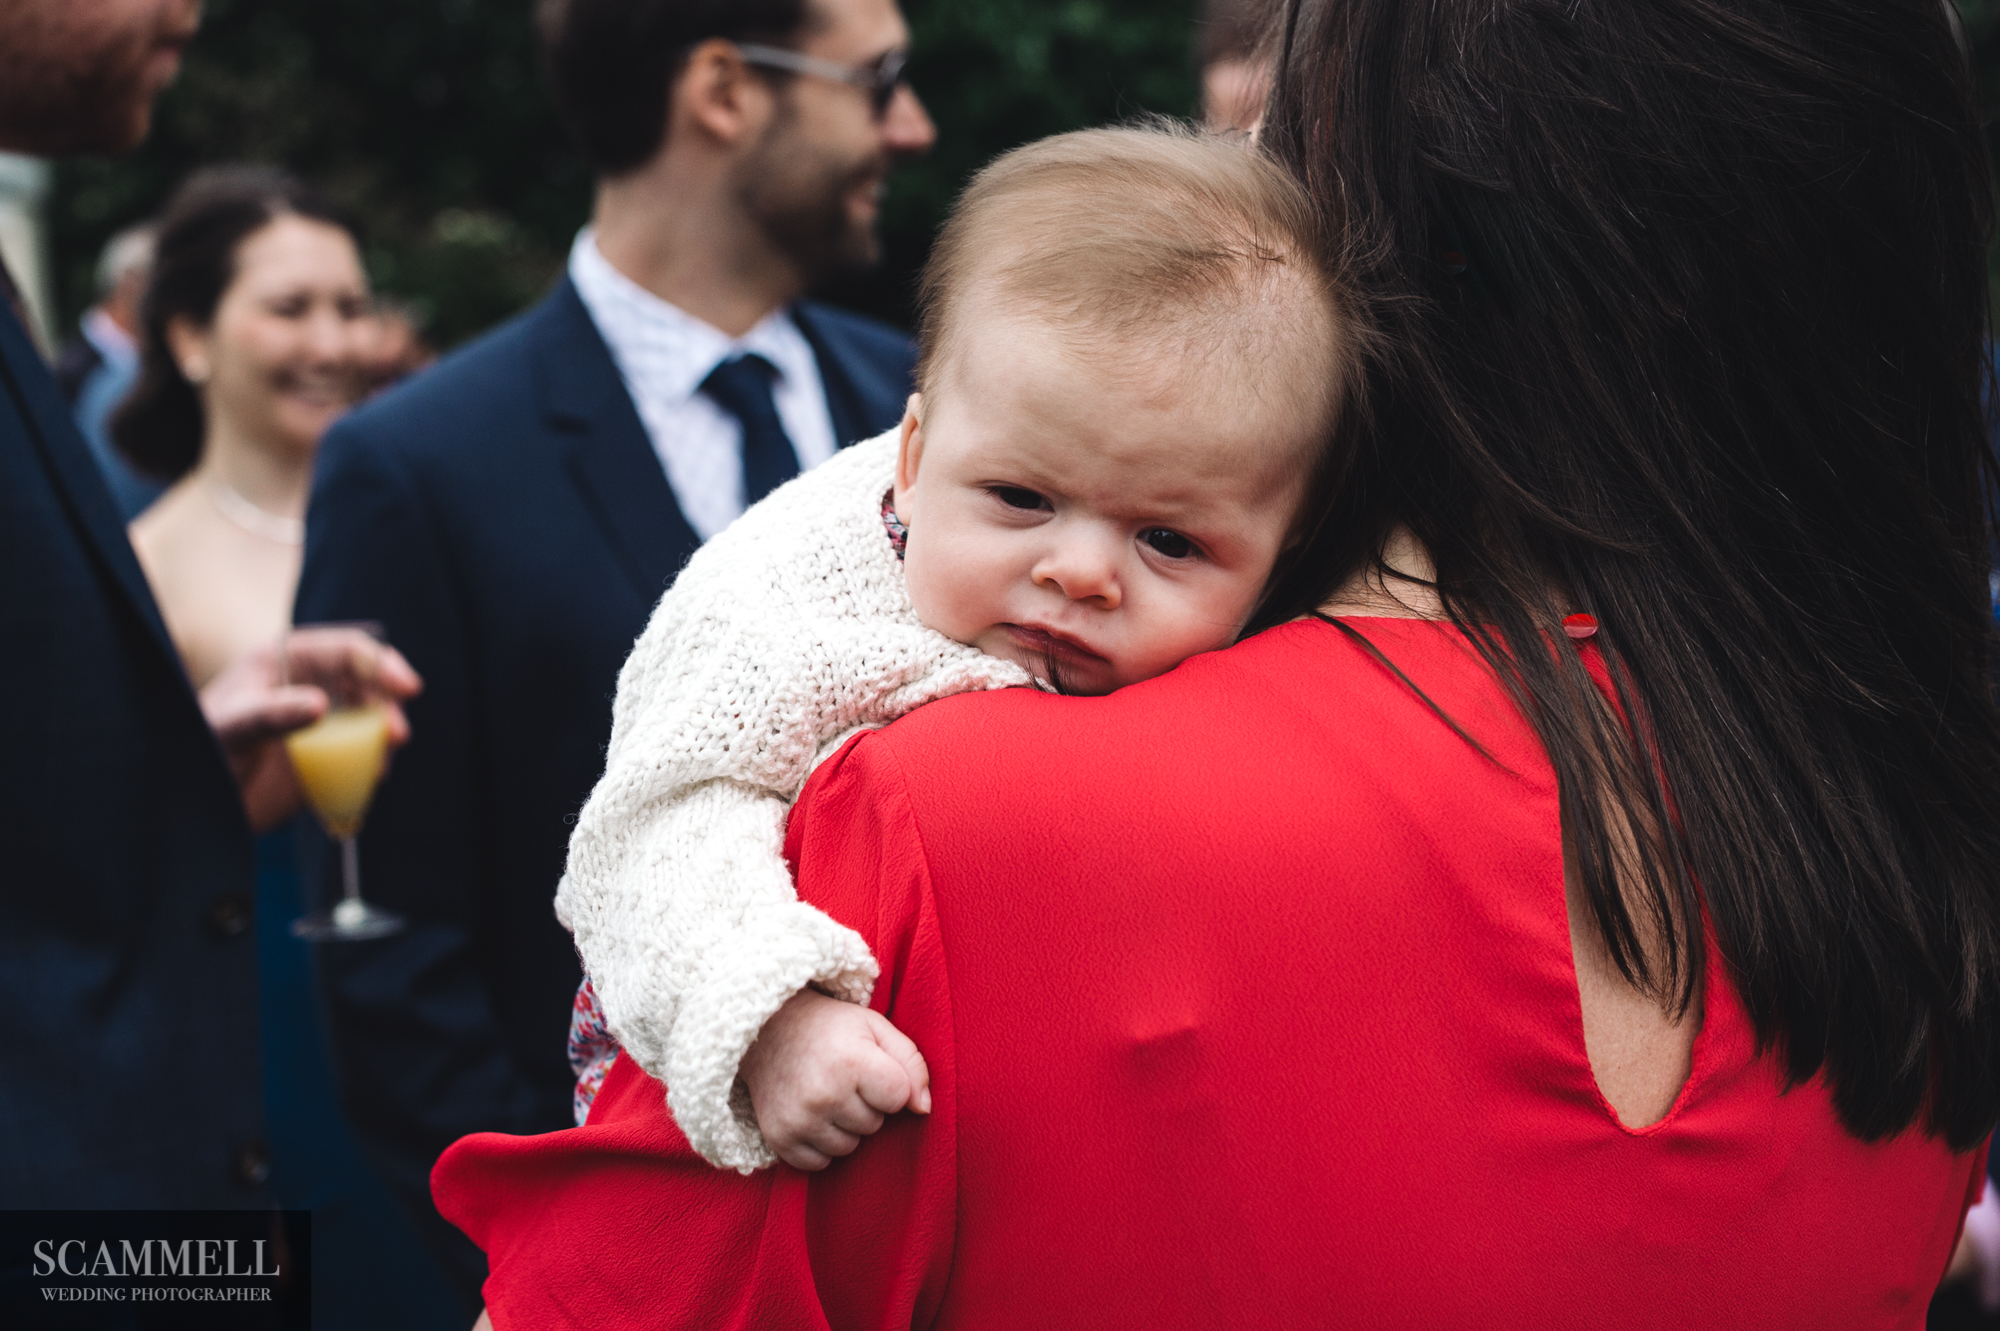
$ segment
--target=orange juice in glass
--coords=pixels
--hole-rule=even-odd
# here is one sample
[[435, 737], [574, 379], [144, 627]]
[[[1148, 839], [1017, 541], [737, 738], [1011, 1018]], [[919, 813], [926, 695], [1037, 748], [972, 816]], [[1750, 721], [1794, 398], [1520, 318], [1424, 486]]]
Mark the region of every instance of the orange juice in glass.
[[285, 744], [303, 793], [329, 835], [343, 840], [357, 836], [387, 755], [387, 715], [380, 706], [335, 708], [318, 722], [287, 737]]
[[357, 838], [373, 793], [384, 771], [388, 749], [389, 717], [384, 705], [357, 697], [344, 702], [335, 690], [335, 706], [317, 722], [287, 736], [284, 744], [305, 799], [327, 832], [340, 846], [342, 865], [342, 897], [331, 909], [293, 921], [293, 935], [314, 941], [372, 939], [397, 932], [405, 926], [401, 917], [365, 902], [360, 895]]

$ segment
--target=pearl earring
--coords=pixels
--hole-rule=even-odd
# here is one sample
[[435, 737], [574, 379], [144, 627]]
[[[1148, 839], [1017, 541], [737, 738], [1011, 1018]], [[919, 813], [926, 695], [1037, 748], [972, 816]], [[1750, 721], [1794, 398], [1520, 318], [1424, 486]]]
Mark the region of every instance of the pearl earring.
[[208, 366], [202, 361], [190, 361], [182, 370], [183, 375], [192, 385], [199, 386], [205, 384], [209, 374]]

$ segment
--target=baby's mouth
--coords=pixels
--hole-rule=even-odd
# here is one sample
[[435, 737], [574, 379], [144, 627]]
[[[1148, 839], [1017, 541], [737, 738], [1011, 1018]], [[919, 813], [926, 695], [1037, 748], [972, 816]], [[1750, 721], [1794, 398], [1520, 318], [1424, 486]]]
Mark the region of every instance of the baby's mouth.
[[1003, 627], [1017, 644], [1037, 658], [1053, 658], [1058, 664], [1081, 665], [1108, 664], [1108, 659], [1075, 638], [1055, 630], [1030, 625], [1008, 624]]

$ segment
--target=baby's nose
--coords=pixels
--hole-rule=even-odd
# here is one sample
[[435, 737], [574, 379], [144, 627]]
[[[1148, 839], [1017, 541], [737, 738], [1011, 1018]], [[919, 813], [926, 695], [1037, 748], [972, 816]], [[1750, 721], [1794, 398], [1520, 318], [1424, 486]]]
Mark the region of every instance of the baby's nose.
[[1102, 609], [1115, 609], [1122, 598], [1115, 560], [1088, 541], [1065, 545], [1052, 553], [1036, 571], [1035, 579], [1038, 584], [1055, 588], [1071, 601], [1093, 601]]

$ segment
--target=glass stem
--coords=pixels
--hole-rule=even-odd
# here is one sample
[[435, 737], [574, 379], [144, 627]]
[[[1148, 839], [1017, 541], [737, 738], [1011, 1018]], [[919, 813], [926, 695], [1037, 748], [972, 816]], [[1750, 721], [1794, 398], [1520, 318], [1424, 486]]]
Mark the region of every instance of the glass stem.
[[359, 883], [357, 841], [353, 836], [340, 838], [343, 878], [343, 900], [358, 902], [361, 898]]

